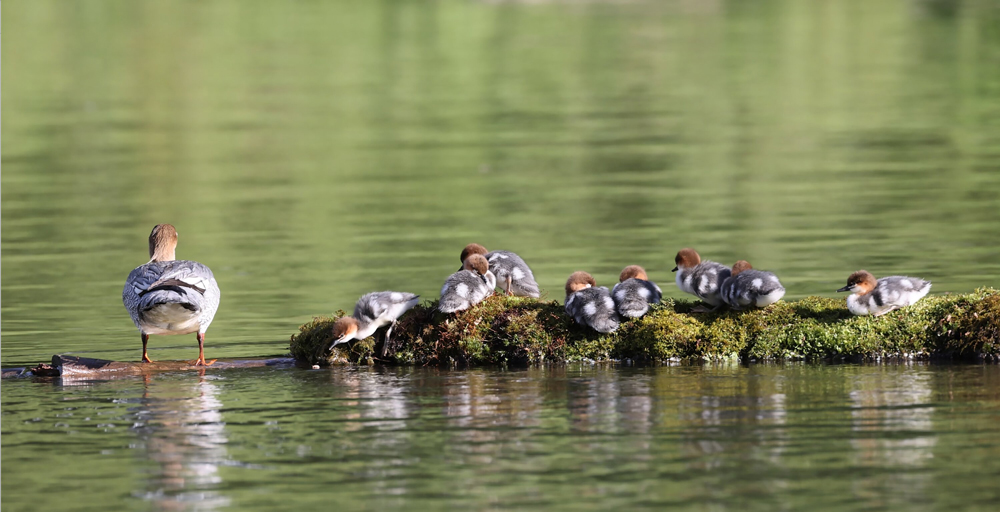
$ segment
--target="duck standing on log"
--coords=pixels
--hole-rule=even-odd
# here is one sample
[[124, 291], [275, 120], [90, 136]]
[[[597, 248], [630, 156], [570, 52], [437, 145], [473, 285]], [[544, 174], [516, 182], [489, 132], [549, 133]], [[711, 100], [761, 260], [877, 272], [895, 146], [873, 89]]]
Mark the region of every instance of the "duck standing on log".
[[847, 281], [847, 285], [837, 290], [839, 292], [849, 291], [853, 293], [847, 297], [847, 307], [852, 314], [861, 316], [868, 315], [880, 316], [896, 309], [914, 304], [928, 293], [931, 287], [931, 282], [918, 278], [902, 276], [890, 276], [876, 280], [872, 274], [864, 270], [860, 270], [851, 274]]
[[390, 334], [398, 319], [407, 311], [416, 305], [419, 300], [419, 296], [411, 293], [390, 291], [366, 293], [357, 301], [352, 316], [346, 316], [339, 319], [333, 325], [334, 342], [326, 347], [323, 353], [327, 352], [337, 345], [353, 340], [361, 340], [373, 335], [379, 328], [389, 325], [385, 332], [383, 347], [383, 356], [386, 352], [390, 341]]
[[482, 254], [473, 254], [464, 259], [462, 269], [448, 277], [441, 290], [441, 297], [438, 306], [438, 310], [444, 313], [452, 313], [470, 308], [492, 294], [496, 286], [496, 278], [489, 268], [488, 262]]
[[140, 332], [143, 347], [142, 362], [152, 362], [147, 353], [148, 335], [171, 335], [197, 332], [199, 355], [192, 365], [211, 365], [216, 360], [206, 361], [204, 355], [204, 338], [218, 308], [221, 296], [220, 290], [212, 272], [208, 267], [195, 261], [175, 260], [175, 253], [178, 237], [175, 227], [169, 224], [157, 224], [149, 235], [150, 261], [136, 268], [129, 274], [122, 293], [123, 303]]
[[589, 273], [582, 271], [576, 271], [568, 278], [565, 288], [566, 293], [565, 310], [577, 323], [591, 328], [601, 333], [609, 333], [615, 331], [619, 325], [619, 321], [615, 308], [615, 304], [607, 287], [596, 287], [596, 281]]
[[631, 265], [624, 268], [620, 275], [620, 282], [614, 286], [611, 292], [618, 314], [624, 317], [635, 318], [641, 317], [648, 312], [650, 304], [659, 303], [662, 297], [662, 292], [656, 284], [648, 280], [647, 274], [641, 266]]
[[750, 263], [744, 260], [740, 260], [732, 267], [730, 276], [722, 282], [720, 294], [725, 303], [735, 310], [741, 310], [748, 307], [764, 308], [780, 300], [785, 295], [785, 290], [774, 273], [753, 269]]
[[463, 264], [470, 255], [477, 254], [483, 255], [489, 263], [489, 269], [496, 278], [497, 284], [502, 287], [507, 295], [512, 295], [536, 298], [540, 297], [540, 290], [531, 270], [521, 257], [512, 252], [499, 250], [490, 252], [482, 245], [475, 243], [471, 243], [464, 248], [460, 257]]
[[[676, 265], [672, 271], [677, 272], [676, 283], [681, 290], [696, 296], [716, 309], [724, 304], [719, 292], [720, 286], [730, 275], [730, 268], [717, 262], [707, 260], [702, 261], [699, 254], [694, 249], [684, 248], [678, 252], [675, 258]], [[692, 312], [705, 312], [710, 310], [703, 307], [699, 307], [692, 310]]]

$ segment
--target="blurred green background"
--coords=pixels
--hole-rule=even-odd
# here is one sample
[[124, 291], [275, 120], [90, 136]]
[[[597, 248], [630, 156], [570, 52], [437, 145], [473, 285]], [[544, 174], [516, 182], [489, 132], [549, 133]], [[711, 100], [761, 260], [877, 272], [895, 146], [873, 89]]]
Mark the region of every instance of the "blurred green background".
[[[297, 326], [314, 315], [350, 308], [365, 291], [408, 290], [433, 300], [466, 242], [515, 251], [528, 261], [549, 299], [562, 300], [564, 279], [574, 270], [589, 270], [600, 284], [611, 285], [624, 265], [641, 263], [669, 297], [684, 295], [672, 283], [673, 255], [685, 245], [728, 265], [740, 257], [781, 276], [791, 301], [813, 293], [832, 296], [850, 272], [864, 267], [877, 275], [910, 274], [934, 281], [933, 294], [1000, 285], [1000, 4], [990, 0], [563, 2], [260, 2], [34, 1], [3, 2], [2, 67], [2, 324], [4, 365], [37, 363], [56, 353], [80, 353], [109, 359], [138, 359], [140, 339], [119, 298], [128, 271], [148, 260], [146, 238], [154, 223], [172, 222], [180, 232], [179, 258], [199, 260], [213, 268], [223, 292], [222, 305], [206, 340], [208, 357], [280, 354]], [[152, 338], [153, 359], [193, 358], [192, 336]]]

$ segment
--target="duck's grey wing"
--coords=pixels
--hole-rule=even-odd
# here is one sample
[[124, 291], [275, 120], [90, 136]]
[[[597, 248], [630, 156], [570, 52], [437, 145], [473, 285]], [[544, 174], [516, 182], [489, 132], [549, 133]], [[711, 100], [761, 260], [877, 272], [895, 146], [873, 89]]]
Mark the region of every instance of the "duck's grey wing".
[[642, 317], [649, 309], [649, 304], [659, 302], [661, 295], [659, 288], [651, 282], [640, 279], [631, 278], [614, 286], [611, 294], [615, 304], [615, 309], [619, 315], [632, 318]]
[[450, 275], [442, 288], [438, 309], [443, 312], [448, 313], [466, 309], [481, 301], [492, 292], [492, 288], [482, 275], [466, 270], [462, 270]]
[[540, 297], [540, 290], [531, 270], [524, 260], [515, 253], [508, 251], [492, 251], [485, 256], [489, 262], [491, 271], [495, 275], [498, 286], [503, 287], [510, 276], [512, 292], [516, 295], [536, 298]]
[[571, 315], [577, 323], [587, 326], [601, 333], [610, 333], [618, 328], [618, 320], [614, 302], [609, 291], [604, 287], [585, 288], [575, 293], [567, 300], [566, 307], [567, 313]]
[[715, 306], [719, 305], [722, 301], [720, 295], [720, 286], [731, 274], [731, 269], [721, 264], [710, 261], [705, 261], [695, 270], [692, 279], [696, 296], [709, 303]]
[[362, 323], [369, 323], [382, 316], [388, 311], [396, 306], [410, 302], [418, 297], [416, 294], [404, 292], [384, 291], [382, 292], [374, 292], [363, 295], [357, 302], [355, 306], [353, 316]]
[[219, 305], [221, 294], [212, 272], [208, 267], [197, 262], [184, 260], [149, 263], [134, 269], [127, 279], [123, 292], [123, 302], [138, 327], [144, 312], [159, 305], [176, 303], [192, 311], [198, 311], [203, 329], [210, 324]]

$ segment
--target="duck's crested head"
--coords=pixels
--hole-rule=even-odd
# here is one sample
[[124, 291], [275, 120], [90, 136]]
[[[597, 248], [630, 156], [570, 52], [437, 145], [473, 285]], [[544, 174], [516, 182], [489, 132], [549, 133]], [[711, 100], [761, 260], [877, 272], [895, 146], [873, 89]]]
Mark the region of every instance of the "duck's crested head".
[[463, 262], [470, 256], [475, 254], [484, 255], [488, 253], [487, 249], [483, 246], [479, 244], [475, 243], [470, 243], [465, 247], [461, 253], [460, 260]]
[[583, 271], [576, 271], [570, 275], [565, 285], [566, 295], [568, 296], [583, 289], [596, 286], [596, 282], [592, 276], [588, 273]]
[[738, 260], [733, 266], [731, 272], [731, 276], [735, 276], [744, 271], [749, 270], [753, 268], [749, 262], [745, 260]]
[[474, 272], [481, 276], [486, 274], [489, 270], [489, 264], [485, 257], [481, 254], [472, 254], [463, 260], [463, 269]]
[[337, 320], [334, 324], [332, 330], [333, 336], [337, 343], [351, 339], [359, 330], [359, 324], [357, 320], [350, 316], [346, 316]]
[[170, 224], [158, 224], [152, 230], [149, 236], [149, 247], [150, 261], [171, 261], [175, 259], [175, 251], [178, 238], [178, 234], [174, 226]]
[[700, 264], [701, 260], [700, 256], [697, 251], [691, 248], [685, 248], [678, 251], [678, 252], [675, 258], [675, 263], [676, 265], [673, 271], [677, 271], [679, 269], [685, 269], [692, 268]]
[[648, 280], [648, 277], [643, 267], [636, 265], [630, 265], [625, 267], [622, 271], [620, 275], [619, 281], [622, 282], [626, 281], [627, 279], [634, 278], [644, 280]]
[[860, 270], [851, 274], [848, 278], [847, 285], [837, 290], [839, 292], [849, 291], [855, 293], [866, 294], [870, 292], [879, 284], [873, 274], [865, 270]]

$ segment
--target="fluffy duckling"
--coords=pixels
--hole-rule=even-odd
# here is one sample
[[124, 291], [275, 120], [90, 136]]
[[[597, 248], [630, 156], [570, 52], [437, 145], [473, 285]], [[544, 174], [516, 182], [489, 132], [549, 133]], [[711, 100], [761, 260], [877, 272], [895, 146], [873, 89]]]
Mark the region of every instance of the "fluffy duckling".
[[724, 303], [719, 292], [721, 284], [730, 276], [731, 270], [724, 265], [708, 260], [702, 261], [699, 254], [692, 248], [684, 248], [678, 252], [675, 258], [676, 265], [672, 271], [677, 272], [676, 283], [682, 291], [695, 295], [703, 301], [716, 308]]
[[931, 282], [922, 279], [903, 276], [890, 276], [876, 280], [872, 274], [864, 270], [860, 270], [851, 274], [847, 281], [847, 285], [837, 290], [839, 292], [849, 291], [853, 293], [847, 297], [847, 305], [850, 312], [855, 315], [869, 315], [880, 316], [896, 309], [914, 304], [928, 293], [931, 287]]
[[731, 274], [721, 285], [720, 297], [734, 310], [741, 310], [747, 307], [755, 307], [762, 308], [774, 303], [784, 296], [785, 290], [774, 273], [753, 269], [749, 262], [740, 260], [731, 268]]
[[379, 328], [388, 325], [385, 334], [385, 342], [384, 346], [388, 344], [391, 332], [397, 321], [404, 313], [416, 305], [419, 300], [419, 296], [411, 293], [387, 291], [364, 294], [357, 302], [352, 316], [346, 316], [339, 319], [334, 323], [333, 330], [334, 341], [325, 349], [328, 351], [337, 345], [354, 340], [362, 340], [374, 334]]
[[618, 314], [624, 317], [637, 318], [646, 314], [650, 304], [659, 303], [662, 297], [662, 292], [656, 284], [648, 280], [647, 274], [641, 266], [631, 265], [624, 268], [620, 275], [620, 282], [613, 287], [611, 292]]
[[141, 362], [152, 362], [147, 353], [147, 345], [150, 334], [163, 335], [186, 334], [196, 332], [200, 356], [190, 364], [210, 366], [216, 360], [206, 361], [204, 355], [204, 344], [205, 334], [215, 315], [221, 298], [220, 290], [212, 272], [208, 267], [198, 262], [174, 259], [178, 236], [175, 227], [169, 224], [157, 224], [148, 236], [150, 261], [132, 270], [124, 286], [122, 295], [123, 303], [140, 332], [143, 349]]
[[489, 269], [494, 275], [498, 284], [502, 287], [507, 295], [512, 295], [536, 298], [540, 296], [539, 286], [534, 278], [531, 270], [521, 257], [512, 252], [500, 250], [489, 252], [482, 245], [475, 243], [470, 243], [463, 249], [460, 258], [463, 263], [471, 254], [479, 254], [484, 256], [489, 263]]
[[449, 276], [442, 287], [438, 310], [445, 313], [451, 313], [467, 309], [480, 302], [493, 293], [496, 286], [496, 277], [489, 269], [489, 264], [486, 258], [480, 254], [472, 254], [463, 260], [463, 269]]
[[566, 294], [565, 307], [567, 313], [574, 318], [577, 323], [587, 326], [601, 333], [610, 333], [617, 329], [619, 322], [615, 309], [614, 301], [606, 287], [596, 287], [596, 282], [588, 272], [578, 271], [571, 274], [565, 285]]

